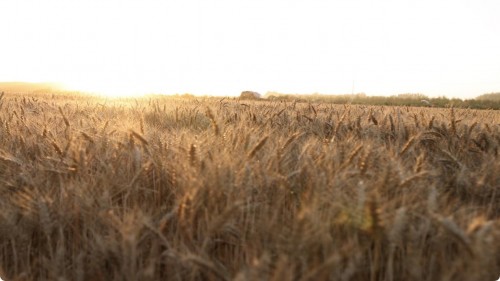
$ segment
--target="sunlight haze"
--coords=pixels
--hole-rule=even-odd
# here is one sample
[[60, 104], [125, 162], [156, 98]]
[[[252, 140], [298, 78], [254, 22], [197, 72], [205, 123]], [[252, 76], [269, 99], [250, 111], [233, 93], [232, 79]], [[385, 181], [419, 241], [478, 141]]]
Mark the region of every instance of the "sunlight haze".
[[159, 93], [183, 93], [223, 95], [237, 95], [245, 89], [261, 92], [345, 94], [363, 92], [369, 95], [392, 95], [402, 93], [420, 93], [431, 96], [470, 98], [489, 92], [500, 92], [500, 1], [493, 0], [457, 1], [424, 0], [418, 1], [370, 1], [366, 0], [338, 1], [303, 0], [299, 1], [270, 0], [218, 1], [110, 1], [2, 0], [0, 22], [0, 81], [59, 82], [77, 90], [129, 94], [152, 92]]

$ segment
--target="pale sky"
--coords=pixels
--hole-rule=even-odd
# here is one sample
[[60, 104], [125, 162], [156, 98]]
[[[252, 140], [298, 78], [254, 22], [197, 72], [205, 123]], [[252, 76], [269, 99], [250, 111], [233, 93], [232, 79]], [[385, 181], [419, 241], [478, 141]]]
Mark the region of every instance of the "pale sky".
[[390, 95], [402, 93], [420, 93], [432, 96], [471, 98], [484, 93], [500, 91], [500, 1], [496, 0], [351, 0], [347, 1], [305, 0], [186, 0], [182, 1], [128, 0], [0, 0], [0, 81], [60, 82], [82, 90], [122, 93], [149, 92], [237, 95], [243, 90], [265, 92], [345, 94], [353, 92], [363, 92], [369, 95]]

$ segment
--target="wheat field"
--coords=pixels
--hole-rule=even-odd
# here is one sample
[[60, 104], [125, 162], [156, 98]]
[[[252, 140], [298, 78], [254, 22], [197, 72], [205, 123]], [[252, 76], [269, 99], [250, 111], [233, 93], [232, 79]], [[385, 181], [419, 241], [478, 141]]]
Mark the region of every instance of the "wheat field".
[[21, 95], [5, 94], [0, 99], [0, 275], [5, 280], [382, 280], [496, 280], [500, 274], [500, 111], [442, 108], [361, 106], [320, 103], [156, 96], [133, 99], [108, 99], [75, 95]]

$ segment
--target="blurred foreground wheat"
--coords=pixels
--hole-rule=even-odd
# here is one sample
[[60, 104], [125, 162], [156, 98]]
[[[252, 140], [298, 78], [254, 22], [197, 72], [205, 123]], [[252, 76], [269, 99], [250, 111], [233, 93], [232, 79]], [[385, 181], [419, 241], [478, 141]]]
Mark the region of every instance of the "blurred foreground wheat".
[[5, 94], [0, 101], [0, 275], [7, 280], [420, 280], [495, 280], [500, 272], [500, 112], [450, 109], [338, 105], [289, 102], [238, 101], [229, 99], [152, 97], [134, 100], [109, 100], [79, 96], [18, 96]]

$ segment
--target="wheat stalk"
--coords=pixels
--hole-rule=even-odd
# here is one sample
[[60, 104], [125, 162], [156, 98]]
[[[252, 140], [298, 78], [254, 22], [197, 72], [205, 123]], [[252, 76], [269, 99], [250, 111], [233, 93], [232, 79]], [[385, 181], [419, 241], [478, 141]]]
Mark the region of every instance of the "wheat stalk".
[[264, 136], [250, 151], [247, 155], [247, 158], [253, 158], [258, 151], [263, 147], [267, 140], [268, 140], [269, 136]]

